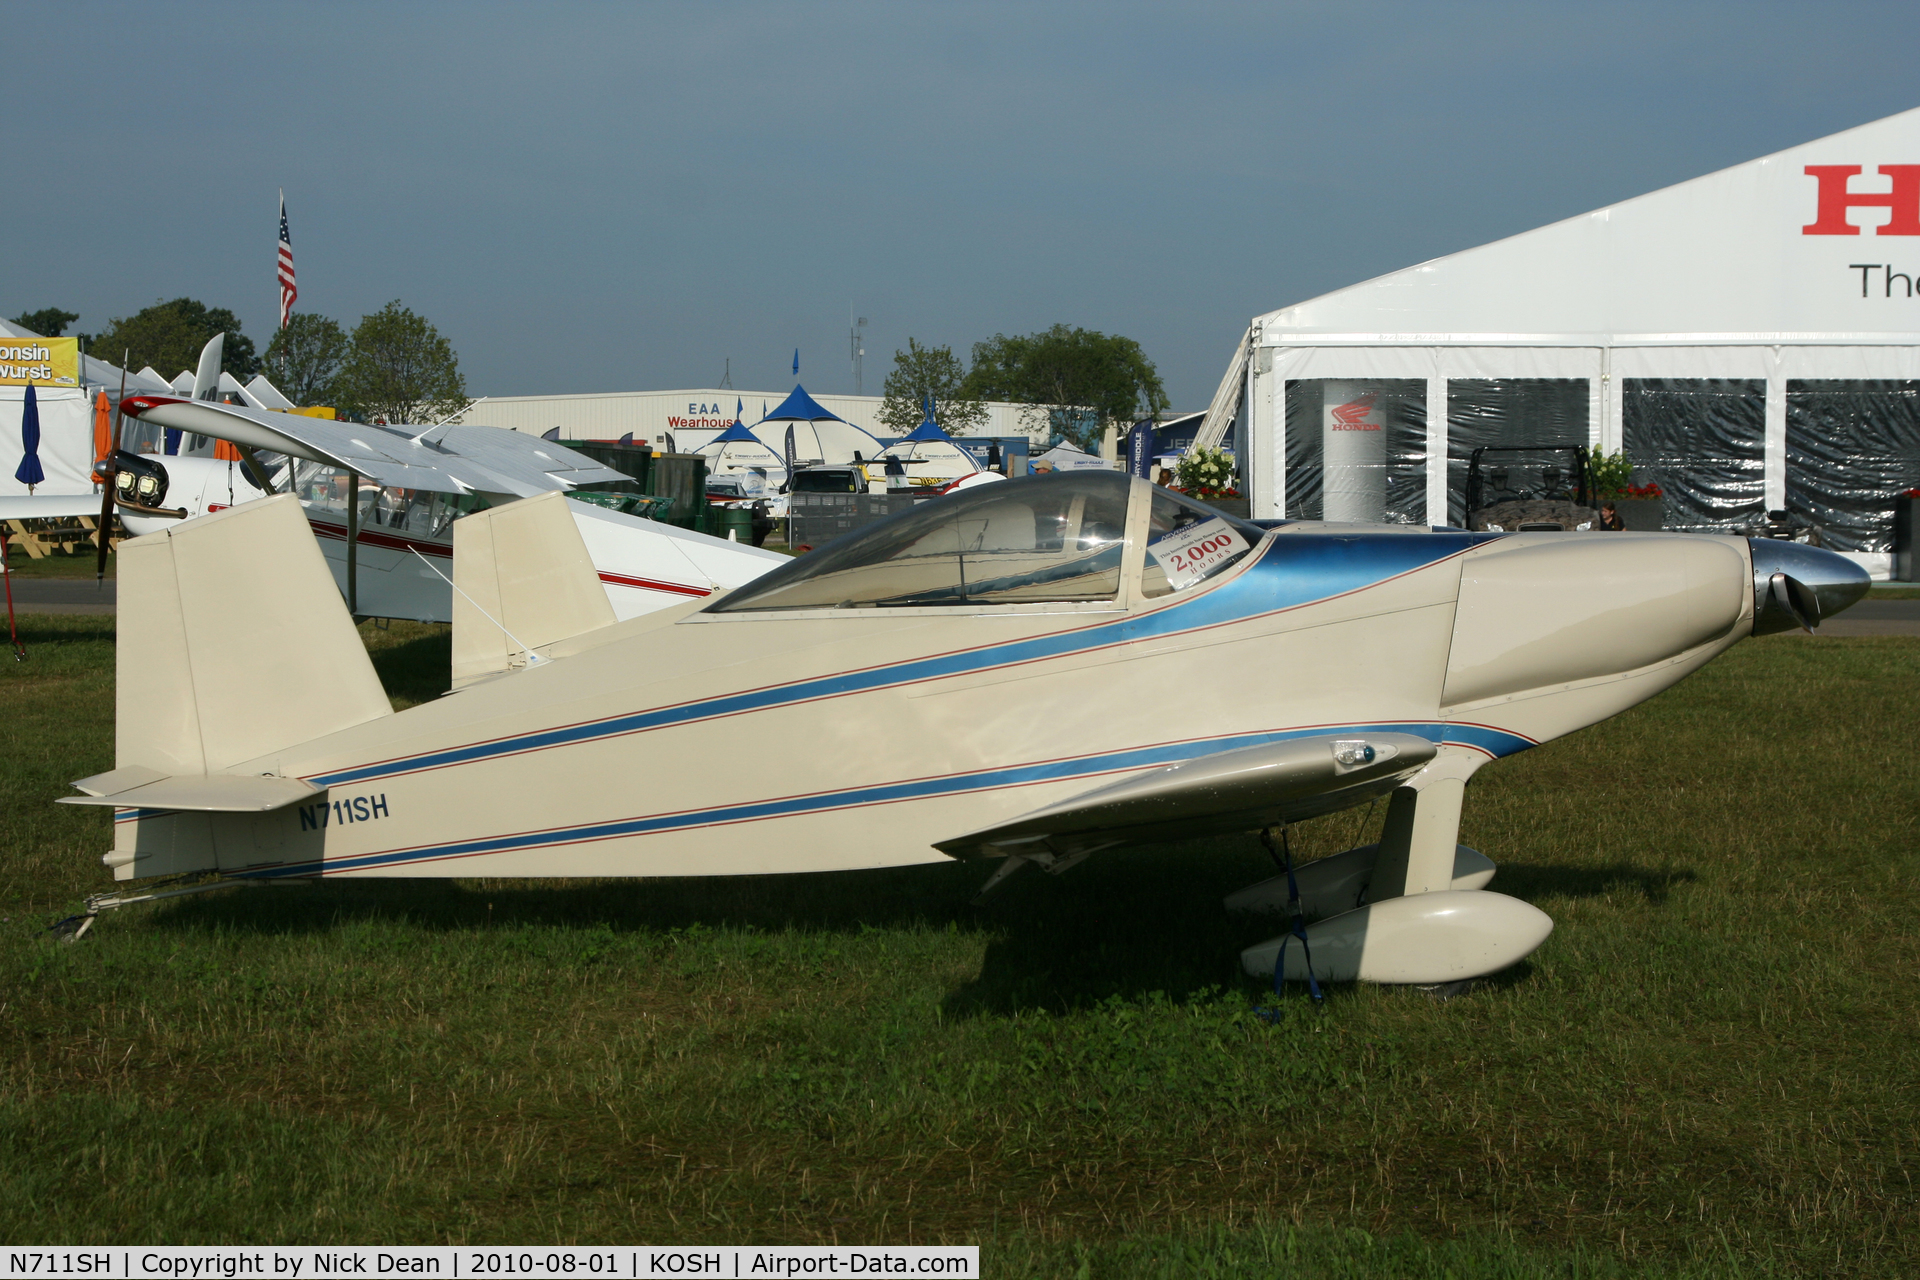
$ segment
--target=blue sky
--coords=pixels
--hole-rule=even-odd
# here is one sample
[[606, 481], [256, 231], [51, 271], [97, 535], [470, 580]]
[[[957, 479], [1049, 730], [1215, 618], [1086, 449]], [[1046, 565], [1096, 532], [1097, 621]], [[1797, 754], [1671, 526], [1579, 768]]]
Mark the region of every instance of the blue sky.
[[286, 188], [301, 288], [299, 307], [351, 323], [397, 296], [452, 339], [476, 395], [713, 386], [729, 357], [736, 387], [781, 389], [798, 345], [804, 382], [818, 392], [849, 392], [848, 304], [870, 319], [865, 384], [871, 394], [908, 336], [965, 350], [977, 339], [1065, 322], [1136, 337], [1158, 365], [1176, 407], [1203, 408], [1249, 316], [1919, 105], [1920, 4], [1017, 3], [104, 5], [69, 1], [12, 8], [7, 19], [10, 179], [0, 312], [57, 306], [82, 313], [81, 330], [182, 293], [233, 310], [262, 347], [275, 322], [275, 189]]

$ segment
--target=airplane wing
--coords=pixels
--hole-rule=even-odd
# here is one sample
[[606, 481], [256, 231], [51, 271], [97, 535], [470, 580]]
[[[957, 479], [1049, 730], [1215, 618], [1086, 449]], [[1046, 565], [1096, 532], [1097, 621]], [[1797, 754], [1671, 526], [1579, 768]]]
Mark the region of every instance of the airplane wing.
[[123, 405], [128, 414], [162, 426], [351, 470], [383, 486], [448, 493], [481, 492], [526, 497], [585, 484], [625, 480], [625, 475], [554, 443], [495, 428], [445, 428], [413, 436], [394, 428], [314, 418], [242, 406], [153, 395], [129, 396]]
[[531, 487], [521, 496], [582, 485], [632, 479], [591, 458], [552, 441], [511, 430], [485, 426], [448, 426], [432, 433], [436, 443], [461, 457], [480, 463], [502, 476], [517, 478]]
[[101, 495], [95, 492], [83, 494], [47, 494], [0, 496], [0, 519], [38, 519], [86, 516], [99, 517], [102, 503]]
[[1077, 859], [1099, 849], [1258, 828], [1333, 812], [1387, 793], [1432, 760], [1437, 747], [1428, 739], [1402, 733], [1358, 731], [1344, 734], [1301, 737], [1209, 754], [1135, 775], [987, 828], [937, 842], [934, 847], [958, 859], [1010, 855], [1047, 861]]

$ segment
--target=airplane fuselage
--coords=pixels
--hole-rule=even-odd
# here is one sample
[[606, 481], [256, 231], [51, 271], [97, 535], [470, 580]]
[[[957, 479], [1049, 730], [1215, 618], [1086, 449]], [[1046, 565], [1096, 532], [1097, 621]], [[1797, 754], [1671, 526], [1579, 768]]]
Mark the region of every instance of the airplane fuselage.
[[226, 770], [304, 778], [325, 791], [308, 803], [262, 814], [123, 814], [119, 848], [150, 852], [138, 874], [152, 874], [210, 843], [221, 869], [242, 874], [401, 876], [663, 876], [835, 870], [943, 861], [933, 841], [1019, 815], [1126, 775], [1241, 747], [1327, 733], [1390, 732], [1418, 735], [1473, 763], [1512, 754], [1618, 712], [1675, 683], [1752, 629], [1751, 562], [1743, 539], [1657, 535], [1480, 535], [1455, 532], [1302, 532], [1270, 532], [1238, 565], [1187, 591], [1146, 599], [1139, 548], [1129, 549], [1115, 599], [1096, 603], [719, 613], [691, 605], [618, 624], [551, 647], [549, 661]]

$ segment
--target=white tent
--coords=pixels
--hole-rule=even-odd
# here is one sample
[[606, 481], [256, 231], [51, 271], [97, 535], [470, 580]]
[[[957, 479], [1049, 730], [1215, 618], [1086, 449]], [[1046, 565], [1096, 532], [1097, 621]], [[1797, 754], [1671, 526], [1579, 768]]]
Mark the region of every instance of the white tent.
[[[1920, 242], [1920, 110], [1914, 110], [1485, 246], [1424, 263], [1254, 318], [1215, 404], [1237, 408], [1236, 439], [1256, 517], [1335, 515], [1458, 524], [1467, 456], [1479, 445], [1572, 444], [1630, 451], [1637, 477], [1665, 490], [1667, 527], [1732, 530], [1783, 507], [1883, 576], [1888, 569], [1892, 498], [1920, 480], [1920, 259], [1907, 252]], [[1201, 443], [1214, 443], [1228, 415], [1210, 412]]]
[[975, 457], [939, 427], [930, 408], [928, 417], [908, 435], [882, 450], [880, 458], [898, 458], [909, 482], [917, 484], [944, 484], [975, 473], [981, 469]]
[[[45, 478], [32, 489], [36, 495], [92, 494], [93, 432], [92, 391], [87, 388], [83, 368], [82, 387], [34, 386], [36, 406], [41, 435], [36, 452]], [[0, 496], [25, 496], [30, 490], [14, 476], [24, 457], [22, 434], [26, 386], [0, 386]], [[0, 320], [0, 338], [27, 339], [42, 337], [16, 324]]]
[[[93, 462], [93, 413], [90, 395], [79, 388], [34, 387], [40, 434], [37, 453], [45, 479], [31, 491], [41, 496], [97, 493], [90, 476]], [[29, 487], [14, 478], [23, 457], [22, 425], [26, 386], [0, 386], [0, 496], [27, 495]]]
[[843, 420], [818, 404], [799, 384], [784, 401], [750, 429], [754, 436], [784, 459], [786, 431], [792, 428], [795, 458], [798, 465], [844, 465], [872, 459], [882, 451], [879, 441], [868, 432]]
[[777, 487], [785, 483], [787, 474], [781, 455], [760, 440], [740, 422], [736, 421], [694, 452], [706, 458], [709, 477], [759, 475], [766, 485]]
[[256, 407], [281, 410], [297, 407], [262, 374], [257, 374], [243, 387], [249, 398], [247, 402]]

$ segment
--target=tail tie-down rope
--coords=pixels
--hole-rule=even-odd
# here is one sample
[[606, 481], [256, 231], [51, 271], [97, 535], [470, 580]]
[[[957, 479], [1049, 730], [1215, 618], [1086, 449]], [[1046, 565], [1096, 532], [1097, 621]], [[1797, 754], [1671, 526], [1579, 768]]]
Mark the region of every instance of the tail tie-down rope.
[[[1271, 828], [1262, 828], [1261, 839], [1270, 856], [1285, 871], [1288, 887], [1289, 928], [1277, 953], [1272, 982], [1276, 996], [1284, 995], [1284, 964], [1289, 944], [1296, 938], [1300, 941], [1306, 965], [1309, 993], [1316, 1007], [1323, 1008], [1325, 996], [1314, 975], [1309, 942], [1304, 921], [1304, 914], [1292, 865], [1288, 827], [1283, 823], [1280, 828], [1281, 838], [1279, 848], [1275, 847]], [[1269, 1022], [1278, 1021], [1278, 1009], [1258, 1009], [1256, 1013]]]
[[11, 574], [10, 567], [7, 563], [8, 541], [4, 536], [0, 536], [0, 576], [4, 576], [4, 580], [10, 638], [16, 662], [24, 662], [27, 658], [27, 651], [19, 640], [14, 611], [14, 604], [11, 589]]

